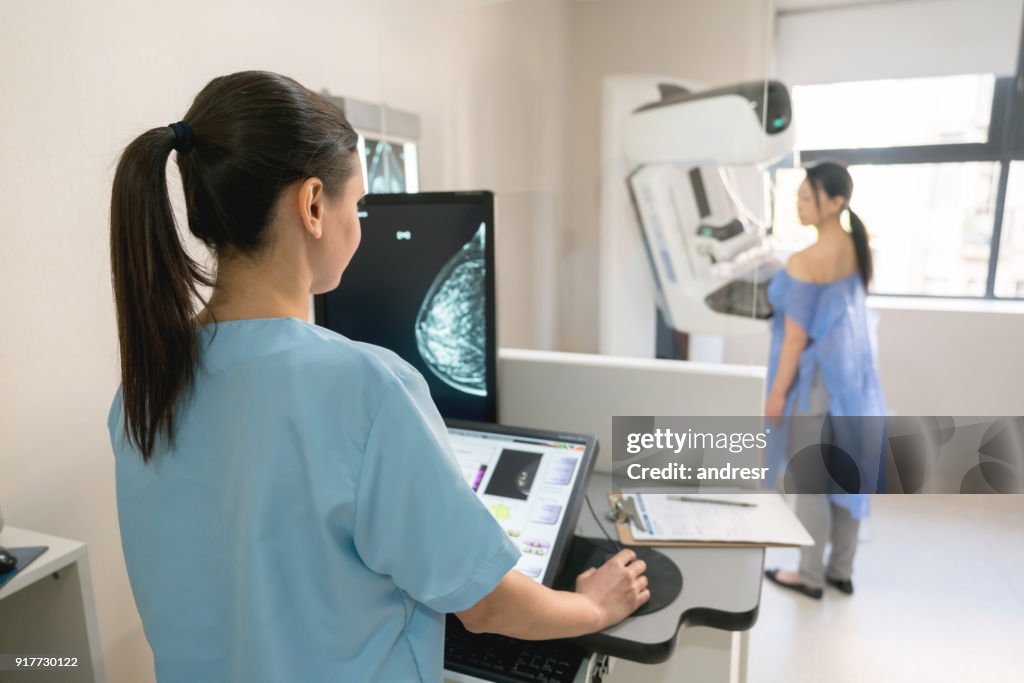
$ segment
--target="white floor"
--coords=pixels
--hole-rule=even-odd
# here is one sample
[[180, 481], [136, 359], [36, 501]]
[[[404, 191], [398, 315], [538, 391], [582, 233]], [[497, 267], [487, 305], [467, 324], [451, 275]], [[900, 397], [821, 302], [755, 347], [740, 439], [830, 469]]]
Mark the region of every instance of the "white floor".
[[[907, 496], [875, 496], [866, 535], [858, 550], [854, 576], [855, 593], [851, 598], [829, 588], [823, 601], [815, 601], [766, 583], [763, 589], [760, 616], [750, 636], [748, 683], [836, 683], [905, 681], [995, 683], [1024, 680], [1024, 496]], [[796, 550], [769, 550], [765, 567], [795, 568], [798, 555]]]

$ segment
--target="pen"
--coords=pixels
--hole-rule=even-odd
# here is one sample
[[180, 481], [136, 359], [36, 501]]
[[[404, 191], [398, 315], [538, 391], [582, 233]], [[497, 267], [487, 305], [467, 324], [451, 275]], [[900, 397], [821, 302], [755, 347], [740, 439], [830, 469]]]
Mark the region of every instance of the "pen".
[[756, 507], [756, 503], [740, 501], [736, 501], [716, 499], [710, 499], [697, 496], [669, 495], [668, 500], [687, 502], [692, 502], [719, 505], [724, 505], [744, 507]]

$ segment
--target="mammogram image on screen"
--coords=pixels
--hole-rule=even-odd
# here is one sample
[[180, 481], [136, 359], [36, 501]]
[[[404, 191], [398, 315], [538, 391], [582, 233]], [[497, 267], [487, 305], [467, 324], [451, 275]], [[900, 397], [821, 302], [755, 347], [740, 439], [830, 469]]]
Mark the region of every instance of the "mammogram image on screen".
[[481, 224], [474, 236], [439, 271], [428, 291], [415, 321], [415, 336], [418, 350], [430, 371], [450, 386], [473, 395], [486, 396], [486, 338], [485, 289], [486, 281], [485, 250], [485, 225]]
[[542, 454], [531, 451], [522, 451], [510, 449], [502, 449], [495, 469], [486, 489], [485, 494], [527, 501], [541, 461]]
[[317, 323], [352, 340], [386, 347], [413, 366], [424, 378], [441, 415], [449, 419], [496, 421], [494, 299], [493, 250], [493, 201], [489, 193], [368, 194], [360, 218], [362, 238], [359, 249], [345, 269], [338, 288], [317, 298]]

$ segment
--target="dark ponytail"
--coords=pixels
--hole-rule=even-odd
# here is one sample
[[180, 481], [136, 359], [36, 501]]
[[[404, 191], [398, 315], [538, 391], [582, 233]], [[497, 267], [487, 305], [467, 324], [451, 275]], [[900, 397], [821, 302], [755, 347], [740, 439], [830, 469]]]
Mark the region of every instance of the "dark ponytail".
[[857, 260], [858, 268], [863, 286], [866, 291], [873, 276], [873, 264], [866, 227], [857, 214], [848, 208], [851, 236], [854, 244]]
[[[184, 119], [190, 125], [150, 129], [125, 148], [115, 174], [111, 204], [111, 265], [118, 324], [125, 431], [146, 462], [151, 457], [161, 433], [173, 444], [175, 407], [192, 386], [200, 354], [194, 316], [200, 285], [212, 286], [212, 278], [188, 254], [181, 242], [168, 195], [166, 169], [171, 151], [176, 148], [190, 231], [219, 255], [225, 253], [252, 255], [267, 245], [267, 227], [278, 198], [289, 184], [312, 177], [320, 178], [329, 196], [337, 193], [355, 170], [357, 136], [338, 107], [291, 79], [267, 72], [242, 72], [214, 79], [199, 93]], [[189, 135], [182, 145], [182, 131]]]
[[863, 286], [866, 291], [873, 276], [873, 264], [866, 227], [859, 217], [849, 207], [853, 189], [853, 180], [844, 164], [832, 161], [823, 161], [806, 168], [806, 178], [812, 189], [816, 206], [819, 203], [818, 192], [824, 192], [829, 198], [842, 197], [845, 203], [844, 210], [848, 212], [851, 235], [854, 245], [858, 269]]
[[129, 434], [147, 460], [152, 451], [158, 426], [163, 423], [170, 434], [173, 429], [173, 405], [192, 379], [197, 358], [197, 343], [193, 319], [193, 299], [198, 284], [210, 284], [210, 280], [187, 254], [180, 241], [168, 194], [165, 169], [176, 136], [168, 126], [147, 131], [125, 149], [116, 170], [111, 203], [111, 261], [121, 355], [122, 392]]

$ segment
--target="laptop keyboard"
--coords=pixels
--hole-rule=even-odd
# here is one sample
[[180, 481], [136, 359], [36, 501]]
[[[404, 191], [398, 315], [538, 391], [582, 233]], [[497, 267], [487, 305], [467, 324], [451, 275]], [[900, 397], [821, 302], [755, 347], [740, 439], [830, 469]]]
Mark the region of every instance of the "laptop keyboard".
[[542, 683], [572, 683], [587, 654], [583, 649], [569, 641], [526, 641], [493, 634], [474, 634], [466, 631], [458, 620], [449, 618], [446, 630], [444, 663], [447, 670], [475, 676], [500, 683], [517, 683], [527, 681]]

